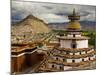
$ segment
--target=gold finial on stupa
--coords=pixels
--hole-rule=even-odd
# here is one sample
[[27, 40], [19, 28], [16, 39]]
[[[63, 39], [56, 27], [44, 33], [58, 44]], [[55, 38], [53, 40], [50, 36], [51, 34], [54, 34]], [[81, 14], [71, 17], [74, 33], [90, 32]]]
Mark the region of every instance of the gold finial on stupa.
[[75, 8], [73, 9], [73, 13], [70, 15], [68, 17], [70, 21], [68, 26], [67, 29], [80, 29], [81, 28], [80, 24], [78, 20], [80, 19], [80, 16], [78, 15], [76, 15]]

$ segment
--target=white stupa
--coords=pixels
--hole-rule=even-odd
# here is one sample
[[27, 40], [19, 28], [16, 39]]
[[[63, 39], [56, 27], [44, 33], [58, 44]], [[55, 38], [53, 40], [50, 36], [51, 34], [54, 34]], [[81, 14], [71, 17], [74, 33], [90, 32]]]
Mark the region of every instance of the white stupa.
[[72, 70], [82, 69], [86, 69], [88, 66], [90, 70], [90, 64], [96, 61], [96, 51], [88, 46], [88, 39], [90, 38], [81, 35], [81, 26], [79, 22], [80, 16], [76, 14], [75, 9], [73, 11], [73, 14], [69, 15], [68, 17], [70, 21], [69, 22], [69, 26], [68, 24], [66, 33], [67, 35], [62, 36], [58, 36], [57, 39], [59, 39], [59, 47], [58, 45], [52, 50], [47, 54], [49, 54], [46, 59], [44, 63], [41, 65], [40, 66], [37, 71], [38, 72], [48, 72], [52, 71], [50, 72], [55, 71], [53, 72], [57, 71]]

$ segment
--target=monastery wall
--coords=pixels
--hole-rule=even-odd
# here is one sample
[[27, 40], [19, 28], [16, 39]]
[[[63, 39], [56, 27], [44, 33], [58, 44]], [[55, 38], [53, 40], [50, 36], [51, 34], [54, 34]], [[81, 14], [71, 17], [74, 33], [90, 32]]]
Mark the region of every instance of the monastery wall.
[[61, 46], [59, 47], [67, 48], [71, 48], [71, 44], [73, 42], [70, 40], [61, 40], [60, 43]]
[[[73, 37], [73, 35], [69, 34], [68, 33], [67, 37]], [[75, 37], [81, 37], [81, 35], [75, 35]]]
[[77, 48], [88, 48], [88, 40], [78, 40], [76, 41], [77, 45]]
[[[76, 40], [77, 46], [77, 48], [88, 48], [88, 40]], [[61, 40], [60, 43], [60, 47], [65, 48], [71, 48], [72, 40]], [[77, 37], [78, 37], [78, 36], [77, 35]]]

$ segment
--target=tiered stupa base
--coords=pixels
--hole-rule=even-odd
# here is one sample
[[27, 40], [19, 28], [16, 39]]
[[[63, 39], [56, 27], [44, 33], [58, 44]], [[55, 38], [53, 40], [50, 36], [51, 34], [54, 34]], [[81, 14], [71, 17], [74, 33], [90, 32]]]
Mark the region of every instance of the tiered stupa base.
[[73, 70], [77, 70], [81, 69], [79, 70], [84, 69], [91, 69], [91, 64], [95, 66], [95, 64], [94, 64], [96, 60], [96, 55], [95, 57], [96, 51], [95, 50], [90, 48], [73, 49], [71, 48], [72, 49], [68, 48], [64, 49], [66, 48], [53, 48], [55, 49], [50, 51], [50, 57], [49, 55], [46, 61], [43, 65], [41, 65], [37, 71], [38, 72], [55, 72], [60, 71]]

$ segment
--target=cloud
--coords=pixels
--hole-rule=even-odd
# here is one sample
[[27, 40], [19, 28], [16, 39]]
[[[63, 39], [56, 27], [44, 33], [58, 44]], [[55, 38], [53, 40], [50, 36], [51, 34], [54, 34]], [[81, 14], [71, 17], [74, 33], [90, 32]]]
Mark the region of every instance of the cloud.
[[81, 21], [89, 20], [90, 21], [95, 21], [95, 6], [83, 5], [79, 5], [63, 4], [47, 3], [40, 2], [36, 2], [20, 1], [12, 1], [12, 12], [11, 10], [12, 14], [12, 21], [16, 20], [15, 21], [18, 19], [18, 21], [21, 20], [27, 16], [27, 15], [32, 14], [35, 16], [36, 16], [44, 20], [44, 21], [48, 23], [51, 22], [68, 22], [68, 17], [67, 19], [68, 14], [71, 14], [74, 7], [76, 9], [77, 13], [79, 13], [81, 17]]
[[48, 23], [59, 22], [68, 22], [67, 17], [62, 16], [54, 14], [43, 14], [39, 15], [40, 14], [36, 15], [34, 15], [44, 20]]

